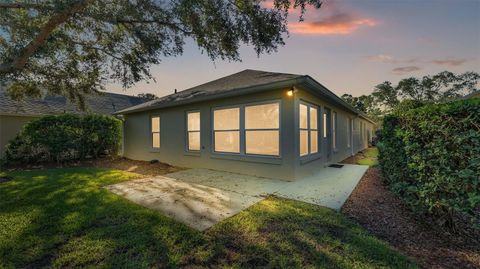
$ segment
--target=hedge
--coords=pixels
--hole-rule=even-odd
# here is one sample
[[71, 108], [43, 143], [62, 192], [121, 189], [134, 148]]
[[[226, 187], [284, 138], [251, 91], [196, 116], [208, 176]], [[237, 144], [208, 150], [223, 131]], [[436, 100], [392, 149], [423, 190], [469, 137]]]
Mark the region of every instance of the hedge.
[[388, 184], [415, 212], [428, 214], [437, 218], [439, 223], [454, 229], [457, 216], [467, 217], [478, 226], [478, 212], [480, 205], [480, 99], [458, 101], [437, 105], [433, 104], [410, 110], [389, 115], [384, 118], [383, 128], [380, 132], [378, 145], [379, 151], [379, 162]]
[[96, 158], [104, 154], [112, 155], [117, 154], [120, 147], [121, 135], [121, 121], [111, 116], [91, 114], [84, 115], [72, 114], [63, 114], [55, 116], [46, 116], [32, 121], [25, 125], [23, 129], [6, 147], [6, 162], [11, 164], [14, 163], [32, 163], [49, 162], [53, 161], [60, 162], [76, 160], [81, 160], [87, 158]]

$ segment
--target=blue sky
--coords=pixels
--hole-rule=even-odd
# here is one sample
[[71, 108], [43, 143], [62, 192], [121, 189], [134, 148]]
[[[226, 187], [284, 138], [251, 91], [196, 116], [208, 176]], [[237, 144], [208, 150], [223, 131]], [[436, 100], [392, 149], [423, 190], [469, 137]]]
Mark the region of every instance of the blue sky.
[[109, 91], [132, 95], [144, 92], [149, 92], [161, 96], [173, 93], [174, 89], [182, 90], [246, 69], [252, 69], [310, 75], [337, 94], [349, 93], [355, 96], [372, 92], [375, 85], [387, 80], [394, 82], [406, 77], [433, 74], [446, 70], [458, 73], [469, 71], [480, 72], [480, 0], [328, 0], [320, 10], [308, 9], [305, 21], [298, 24], [298, 17], [292, 12], [289, 25], [290, 37], [285, 39], [286, 45], [273, 54], [257, 56], [251, 48], [243, 46], [241, 50], [242, 62], [212, 61], [191, 42], [186, 45], [184, 54], [179, 57], [163, 59], [161, 64], [152, 68], [152, 72], [157, 82], [141, 82], [126, 90], [117, 85], [108, 85]]

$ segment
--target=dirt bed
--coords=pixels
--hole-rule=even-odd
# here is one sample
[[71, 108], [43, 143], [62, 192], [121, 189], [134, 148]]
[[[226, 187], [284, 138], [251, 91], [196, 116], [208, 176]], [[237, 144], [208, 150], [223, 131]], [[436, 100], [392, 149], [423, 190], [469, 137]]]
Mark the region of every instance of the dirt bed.
[[[387, 241], [402, 253], [415, 259], [422, 267], [429, 268], [480, 268], [480, 231], [464, 230], [462, 235], [449, 233], [438, 228], [433, 220], [415, 215], [402, 203], [400, 199], [391, 192], [383, 182], [380, 168], [369, 168], [343, 207], [342, 212], [358, 222], [370, 232], [378, 237]], [[349, 161], [355, 161], [354, 157]]]
[[118, 158], [110, 158], [108, 157], [95, 160], [88, 160], [63, 164], [51, 163], [36, 165], [18, 165], [2, 168], [7, 171], [20, 170], [47, 169], [50, 168], [79, 167], [88, 167], [109, 168], [132, 172], [147, 176], [153, 176], [162, 175], [179, 171], [184, 170], [184, 168], [173, 166], [160, 162], [138, 161], [120, 157]]
[[132, 160], [125, 158], [116, 158], [114, 159], [100, 159], [95, 161], [89, 162], [85, 162], [85, 164], [97, 167], [105, 168], [109, 168], [127, 171], [136, 173], [141, 174], [147, 176], [153, 176], [162, 175], [179, 171], [186, 169], [159, 162], [153, 162]]

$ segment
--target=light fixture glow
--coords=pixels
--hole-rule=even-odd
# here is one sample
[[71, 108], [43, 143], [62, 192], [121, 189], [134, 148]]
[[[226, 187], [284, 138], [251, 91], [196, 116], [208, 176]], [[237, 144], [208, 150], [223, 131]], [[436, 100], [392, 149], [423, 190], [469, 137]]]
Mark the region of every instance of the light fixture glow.
[[294, 91], [293, 88], [291, 89], [288, 91], [287, 92], [288, 97], [289, 96], [293, 96]]

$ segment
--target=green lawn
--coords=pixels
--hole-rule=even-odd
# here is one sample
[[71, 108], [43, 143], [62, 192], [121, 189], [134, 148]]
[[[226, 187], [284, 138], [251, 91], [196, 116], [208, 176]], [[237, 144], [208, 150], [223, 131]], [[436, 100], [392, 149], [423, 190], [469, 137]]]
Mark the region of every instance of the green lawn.
[[358, 159], [357, 160], [357, 164], [363, 165], [367, 165], [372, 167], [378, 165], [378, 148], [374, 147], [373, 147], [365, 150], [363, 153], [364, 158]]
[[106, 185], [135, 178], [136, 174], [118, 171], [87, 168], [71, 168], [16, 172], [10, 174], [16, 179], [0, 184], [0, 267], [12, 268], [67, 267], [150, 268], [191, 265], [215, 267], [249, 267], [260, 266], [276, 268], [309, 267], [342, 268], [403, 268], [416, 267], [413, 263], [388, 247], [385, 243], [371, 236], [367, 232], [338, 213], [328, 209], [299, 202], [271, 197], [251, 207], [245, 211], [216, 225], [206, 232], [201, 233], [160, 214], [132, 203], [100, 187]]

